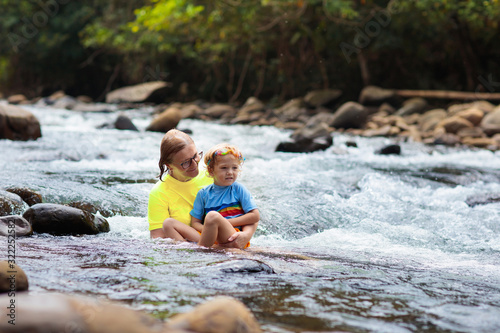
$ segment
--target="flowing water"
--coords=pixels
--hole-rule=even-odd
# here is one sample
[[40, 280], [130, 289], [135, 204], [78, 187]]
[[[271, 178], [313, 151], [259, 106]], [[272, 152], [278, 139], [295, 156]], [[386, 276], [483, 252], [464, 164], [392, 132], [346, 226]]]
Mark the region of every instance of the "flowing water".
[[[140, 132], [98, 129], [99, 125], [115, 120], [120, 111], [105, 113], [83, 113], [45, 107], [28, 106], [42, 124], [42, 139], [26, 142], [0, 141], [0, 186], [26, 186], [42, 194], [45, 202], [62, 203], [84, 201], [97, 205], [110, 223], [111, 232], [92, 236], [54, 236], [43, 234], [18, 239], [16, 245], [17, 262], [29, 276], [31, 293], [57, 292], [89, 295], [110, 299], [166, 320], [174, 314], [191, 310], [193, 306], [219, 295], [228, 295], [239, 299], [254, 313], [265, 332], [500, 332], [500, 202], [469, 206], [466, 200], [500, 193], [500, 152], [424, 146], [418, 143], [402, 143], [402, 156], [381, 156], [373, 152], [392, 141], [382, 138], [365, 138], [336, 134], [333, 145], [328, 151], [303, 154], [273, 152], [278, 143], [287, 139], [291, 132], [268, 127], [231, 126], [192, 120], [182, 120], [178, 128], [190, 129], [199, 149], [205, 150], [222, 141], [232, 142], [241, 148], [246, 158], [240, 180], [252, 193], [261, 211], [261, 223], [248, 251], [210, 250], [186, 243], [180, 244], [164, 240], [150, 240], [146, 218], [148, 194], [158, 172], [159, 144], [163, 134], [143, 131], [151, 119], [151, 109], [125, 110]], [[358, 147], [348, 147], [346, 141], [355, 141]], [[1, 244], [0, 248], [7, 257], [6, 244]]]

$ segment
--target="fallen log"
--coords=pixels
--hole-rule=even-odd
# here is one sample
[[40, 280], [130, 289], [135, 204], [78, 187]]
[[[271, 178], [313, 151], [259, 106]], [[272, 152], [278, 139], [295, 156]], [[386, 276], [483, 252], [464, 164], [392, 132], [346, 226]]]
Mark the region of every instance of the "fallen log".
[[500, 100], [500, 93], [469, 92], [454, 91], [440, 90], [395, 90], [395, 94], [401, 97], [408, 98], [415, 97], [443, 99], [448, 99], [455, 100], [453, 99], [468, 100]]

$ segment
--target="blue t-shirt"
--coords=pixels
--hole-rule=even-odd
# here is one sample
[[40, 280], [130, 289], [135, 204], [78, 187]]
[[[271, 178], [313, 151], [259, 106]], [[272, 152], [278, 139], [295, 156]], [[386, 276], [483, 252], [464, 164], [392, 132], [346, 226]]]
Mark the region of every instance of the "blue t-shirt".
[[202, 225], [203, 223], [205, 215], [210, 211], [217, 211], [224, 217], [227, 219], [234, 218], [245, 214], [257, 208], [257, 207], [250, 193], [242, 184], [236, 182], [229, 186], [220, 186], [213, 184], [211, 184], [205, 187], [198, 192], [191, 211], [190, 215], [202, 221]]

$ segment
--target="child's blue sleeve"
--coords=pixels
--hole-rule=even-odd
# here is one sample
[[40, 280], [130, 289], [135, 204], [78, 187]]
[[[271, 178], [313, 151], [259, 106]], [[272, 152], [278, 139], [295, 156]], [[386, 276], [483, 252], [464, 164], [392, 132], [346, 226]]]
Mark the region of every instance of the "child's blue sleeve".
[[196, 197], [193, 205], [193, 209], [191, 210], [190, 215], [198, 219], [203, 221], [204, 213], [204, 209], [202, 196], [201, 191], [199, 191]]
[[240, 183], [236, 183], [234, 184], [238, 184], [238, 189], [240, 200], [241, 205], [244, 212], [247, 213], [250, 211], [258, 208], [251, 194], [245, 186]]

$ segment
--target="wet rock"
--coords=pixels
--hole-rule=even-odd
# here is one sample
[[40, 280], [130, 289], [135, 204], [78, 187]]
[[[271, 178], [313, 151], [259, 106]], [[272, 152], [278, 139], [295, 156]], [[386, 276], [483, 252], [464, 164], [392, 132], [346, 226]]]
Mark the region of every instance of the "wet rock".
[[475, 126], [469, 121], [461, 117], [457, 116], [451, 116], [453, 117], [446, 118], [439, 123], [436, 127], [443, 127], [447, 133], [450, 133], [455, 134], [459, 131], [466, 128], [471, 128]]
[[167, 324], [167, 328], [185, 330], [185, 331], [201, 333], [258, 333], [262, 332], [258, 323], [253, 315], [243, 303], [235, 299], [227, 297], [218, 297], [196, 307], [190, 312], [178, 315], [173, 317]]
[[275, 274], [274, 270], [267, 264], [263, 262], [258, 260], [248, 259], [235, 259], [216, 264], [214, 267], [224, 273], [242, 273], [246, 274], [251, 273], [258, 273]]
[[25, 95], [21, 94], [14, 94], [16, 95], [12, 95], [7, 98], [7, 102], [10, 104], [21, 104], [28, 101], [27, 97]]
[[4, 216], [0, 217], [0, 235], [5, 236], [12, 235], [16, 237], [30, 236], [34, 233], [31, 225], [26, 219], [21, 216], [17, 215], [10, 215], [8, 216]]
[[137, 127], [134, 125], [130, 118], [125, 115], [119, 115], [115, 121], [114, 126], [117, 129], [121, 130], [125, 130], [138, 131]]
[[436, 133], [434, 137], [431, 142], [432, 144], [439, 145], [455, 146], [461, 142], [460, 137], [454, 134], [450, 133]]
[[481, 110], [477, 108], [470, 108], [456, 113], [456, 116], [463, 118], [467, 120], [473, 124], [473, 126], [478, 126], [481, 122], [484, 116], [484, 112]]
[[[174, 330], [166, 331], [162, 322], [146, 314], [111, 302], [88, 297], [67, 296], [60, 294], [41, 294], [31, 295], [27, 293], [18, 293], [16, 297], [16, 308], [15, 325], [9, 324], [9, 309], [3, 305], [0, 314], [5, 320], [0, 321], [0, 331], [4, 333], [24, 332], [37, 333], [60, 332], [99, 333], [155, 333], [165, 332], [172, 333], [185, 333], [187, 332]], [[10, 300], [6, 294], [0, 298], [1, 304], [9, 304]]]
[[456, 133], [459, 137], [463, 138], [467, 137], [476, 138], [481, 138], [485, 137], [485, 133], [484, 132], [481, 128], [477, 127], [474, 127], [470, 128], [465, 128], [461, 129]]
[[402, 116], [402, 117], [411, 115], [416, 113], [420, 114], [424, 112], [426, 110], [427, 106], [427, 102], [425, 99], [418, 97], [414, 98], [412, 98], [407, 100], [403, 103], [402, 107], [396, 111], [396, 115]]
[[487, 204], [500, 202], [500, 194], [496, 194], [490, 193], [489, 194], [477, 195], [468, 197], [466, 200], [467, 206], [468, 204], [471, 208], [472, 207], [479, 205], [485, 205]]
[[114, 90], [110, 92], [106, 95], [106, 103], [125, 103], [129, 102], [133, 103], [156, 102], [163, 102], [171, 85], [169, 83], [161, 81], [155, 81], [153, 82], [148, 82], [136, 85], [130, 86], [125, 87]]
[[347, 102], [340, 107], [334, 114], [334, 118], [330, 124], [331, 127], [338, 128], [362, 128], [365, 124], [367, 120], [368, 114], [368, 110], [362, 105], [358, 103], [354, 102]]
[[181, 112], [178, 108], [170, 107], [153, 119], [153, 120], [150, 124], [146, 129], [146, 131], [152, 131], [165, 133], [171, 129], [175, 129], [181, 119]]
[[425, 112], [418, 120], [418, 125], [421, 131], [425, 132], [434, 130], [434, 129], [437, 125], [437, 124], [447, 117], [447, 113], [446, 110], [442, 109], [435, 109]]
[[83, 201], [74, 201], [76, 202], [71, 202], [67, 204], [66, 205], [70, 207], [77, 208], [88, 212], [94, 215], [98, 213], [104, 217], [110, 217], [115, 215], [120, 212], [113, 211], [112, 209], [108, 209], [103, 207], [99, 205], [96, 205], [89, 202]]
[[38, 203], [42, 203], [42, 196], [38, 193], [28, 188], [27, 188], [10, 187], [5, 189], [5, 191], [18, 195], [24, 202], [30, 206], [31, 206]]
[[400, 104], [400, 98], [396, 94], [395, 90], [386, 89], [375, 86], [366, 86], [360, 93], [359, 101], [362, 105], [371, 106], [379, 106], [384, 103], [387, 103], [394, 106]]
[[4, 190], [0, 190], [0, 216], [17, 215], [23, 213], [27, 205], [22, 199], [19, 195]]
[[306, 94], [304, 101], [308, 106], [313, 107], [329, 106], [339, 98], [342, 94], [342, 90], [332, 89], [325, 89], [319, 90], [312, 91]]
[[216, 119], [231, 118], [235, 116], [236, 112], [235, 108], [229, 105], [223, 104], [216, 104], [211, 106], [204, 110], [203, 114], [213, 119]]
[[376, 154], [383, 155], [400, 155], [401, 153], [401, 146], [396, 144], [392, 144], [384, 147], [383, 147], [375, 152]]
[[496, 141], [494, 139], [490, 138], [479, 138], [465, 137], [467, 138], [463, 138], [461, 142], [466, 145], [475, 147], [480, 148], [486, 148], [490, 150], [496, 150], [498, 149], [498, 145]]
[[199, 105], [193, 104], [189, 104], [181, 107], [181, 116], [183, 119], [186, 118], [197, 118], [202, 114], [203, 110]]
[[481, 110], [485, 114], [491, 112], [495, 107], [494, 105], [487, 101], [475, 101], [471, 103], [459, 104], [455, 104], [448, 107], [448, 112], [450, 116], [456, 115], [458, 113], [465, 110], [473, 108]]
[[64, 109], [66, 109], [71, 110], [78, 102], [74, 97], [68, 96], [66, 94], [66, 96], [59, 98], [58, 99], [53, 101], [49, 100], [45, 100], [48, 105], [52, 105], [53, 108]]
[[489, 113], [485, 115], [481, 122], [480, 126], [483, 130], [488, 136], [492, 136], [498, 133], [500, 133], [500, 107], [496, 107], [494, 110]]
[[349, 147], [358, 148], [358, 146], [356, 142], [352, 141], [346, 141], [345, 143], [346, 147]]
[[74, 235], [81, 234], [97, 234], [101, 232], [109, 232], [109, 225], [107, 221], [100, 216], [95, 216], [88, 212], [76, 208], [55, 204], [37, 204], [29, 208], [22, 216], [31, 223], [35, 232], [42, 233], [47, 233], [55, 235], [65, 235], [70, 234]]
[[25, 141], [30, 140], [35, 140], [41, 136], [41, 130], [39, 121], [31, 112], [13, 105], [0, 105], [0, 139], [19, 140]]
[[307, 138], [296, 141], [290, 142], [282, 142], [277, 146], [276, 151], [281, 152], [307, 153], [321, 150], [325, 150], [330, 147], [333, 143], [333, 139], [330, 135], [327, 137], [323, 137], [314, 139], [314, 140]]
[[289, 101], [280, 107], [274, 110], [274, 114], [281, 122], [285, 123], [297, 121], [302, 115], [307, 114], [307, 110], [302, 99], [296, 98], [298, 99], [293, 99]]
[[[10, 303], [10, 299], [6, 299], [10, 292], [14, 292], [17, 299], [18, 292], [28, 290], [29, 284], [27, 276], [23, 269], [16, 264], [12, 262], [6, 261], [0, 261], [0, 293], [7, 293], [7, 295], [0, 296], [5, 302], [1, 304], [6, 305], [1, 307], [5, 314], [1, 316], [3, 320], [0, 321], [0, 329], [2, 324], [6, 322], [5, 317], [6, 319], [10, 311], [8, 307]], [[5, 332], [1, 328], [0, 332]], [[19, 332], [26, 332], [21, 330]], [[13, 299], [14, 295], [11, 295]], [[18, 305], [19, 303], [15, 304]]]
[[294, 132], [291, 137], [295, 141], [299, 141], [305, 139], [309, 139], [313, 140], [317, 138], [329, 136], [332, 131], [328, 124], [331, 123], [334, 118], [334, 115], [330, 113], [322, 112], [310, 118], [308, 122], [303, 126], [295, 131]]
[[76, 101], [76, 103], [66, 107], [67, 109], [75, 111], [84, 112], [92, 112], [105, 113], [112, 112], [113, 110], [110, 106], [110, 105], [99, 103], [85, 103]]

